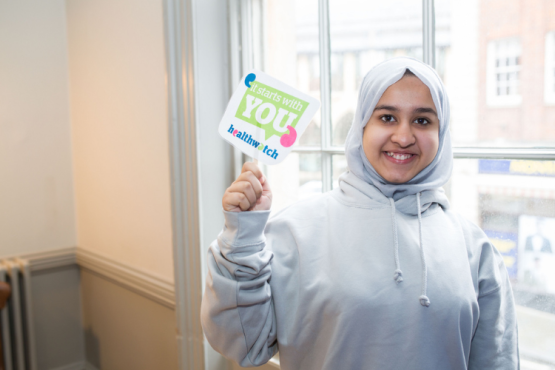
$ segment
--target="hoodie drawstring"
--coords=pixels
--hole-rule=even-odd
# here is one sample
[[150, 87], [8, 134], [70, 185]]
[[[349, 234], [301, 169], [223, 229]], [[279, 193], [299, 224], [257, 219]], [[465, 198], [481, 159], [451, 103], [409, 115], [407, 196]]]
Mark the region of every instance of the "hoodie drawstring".
[[396, 212], [395, 207], [395, 203], [393, 199], [389, 198], [391, 206], [392, 216], [393, 229], [394, 249], [394, 256], [396, 269], [394, 272], [394, 279], [397, 284], [403, 281], [402, 272], [400, 268], [400, 265], [398, 251], [398, 246], [397, 229], [395, 213]]
[[[416, 193], [417, 201], [418, 214], [419, 228], [419, 243], [422, 267], [422, 292], [419, 299], [421, 305], [427, 307], [430, 305], [430, 301], [426, 294], [427, 288], [427, 268], [422, 239], [422, 225], [421, 212], [420, 193]], [[395, 203], [393, 199], [389, 198], [391, 206], [393, 229], [394, 251], [395, 266], [396, 268], [394, 272], [394, 279], [397, 284], [403, 281], [402, 273], [400, 266], [398, 248], [398, 241], [396, 220], [395, 213]]]
[[419, 231], [420, 247], [422, 267], [422, 293], [419, 298], [421, 305], [427, 307], [430, 305], [430, 301], [426, 294], [427, 288], [427, 268], [425, 256], [423, 248], [422, 235], [422, 231], [421, 208], [421, 204], [420, 199], [421, 193], [417, 193], [418, 221], [419, 219]]

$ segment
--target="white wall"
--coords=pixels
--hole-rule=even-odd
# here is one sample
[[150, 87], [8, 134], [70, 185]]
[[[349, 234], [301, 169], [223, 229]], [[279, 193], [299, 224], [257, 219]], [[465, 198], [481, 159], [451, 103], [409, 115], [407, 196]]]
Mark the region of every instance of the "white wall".
[[79, 246], [173, 281], [173, 273], [168, 133], [163, 16], [163, 1], [129, 0], [67, 0], [71, 111], [76, 194], [78, 240]]
[[76, 245], [74, 201], [72, 178], [67, 64], [65, 1], [59, 0], [0, 1], [0, 256], [15, 255]]

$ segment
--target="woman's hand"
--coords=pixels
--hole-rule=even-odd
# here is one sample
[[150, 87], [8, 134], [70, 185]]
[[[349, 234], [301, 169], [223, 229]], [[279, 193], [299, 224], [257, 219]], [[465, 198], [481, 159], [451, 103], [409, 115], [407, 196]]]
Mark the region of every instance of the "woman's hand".
[[242, 168], [242, 172], [236, 180], [225, 192], [222, 201], [223, 210], [233, 212], [250, 211], [269, 210], [271, 206], [272, 195], [270, 187], [268, 182], [258, 166], [253, 162], [246, 162]]

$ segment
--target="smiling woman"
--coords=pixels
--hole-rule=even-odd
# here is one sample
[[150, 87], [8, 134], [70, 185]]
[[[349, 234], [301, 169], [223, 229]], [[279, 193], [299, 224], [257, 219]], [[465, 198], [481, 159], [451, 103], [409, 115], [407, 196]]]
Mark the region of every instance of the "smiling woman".
[[272, 198], [270, 182], [253, 162], [246, 162], [238, 178], [226, 191], [222, 199], [226, 226], [209, 248], [208, 269], [201, 319], [206, 337], [215, 349], [243, 366], [260, 366], [279, 351], [282, 370], [389, 369], [517, 370], [519, 364], [514, 301], [503, 259], [482, 230], [451, 210], [442, 187], [449, 179], [453, 162], [449, 133], [449, 103], [443, 82], [431, 67], [411, 58], [394, 58], [374, 66], [362, 81], [356, 113], [345, 144], [349, 169], [339, 178], [339, 187], [329, 192], [298, 202], [270, 217]]
[[393, 183], [403, 183], [409, 181], [431, 163], [435, 157], [439, 146], [439, 122], [432, 97], [428, 87], [417, 78], [414, 74], [407, 70], [402, 78], [387, 89], [380, 99], [364, 130], [363, 139], [363, 146], [367, 159], [379, 175], [387, 181]]

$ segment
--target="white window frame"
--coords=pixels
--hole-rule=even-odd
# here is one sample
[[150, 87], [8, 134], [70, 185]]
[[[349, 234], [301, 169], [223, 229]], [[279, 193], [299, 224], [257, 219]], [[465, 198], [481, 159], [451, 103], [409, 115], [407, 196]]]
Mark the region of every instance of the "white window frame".
[[517, 106], [522, 103], [522, 97], [521, 93], [508, 95], [498, 95], [497, 92], [498, 87], [497, 76], [500, 68], [504, 68], [510, 72], [515, 72], [519, 73], [519, 79], [521, 78], [520, 75], [521, 64], [514, 67], [500, 67], [496, 66], [496, 62], [499, 53], [498, 50], [501, 44], [517, 44], [511, 48], [519, 58], [521, 58], [522, 52], [521, 40], [517, 38], [505, 38], [503, 39], [490, 40], [487, 47], [486, 72], [486, 105], [494, 107], [502, 107]]
[[[329, 0], [318, 0], [319, 8], [319, 42], [321, 110], [321, 142], [320, 147], [294, 147], [293, 151], [299, 153], [316, 153], [321, 154], [322, 192], [330, 191], [333, 186], [333, 176], [332, 165], [333, 155], [341, 155], [345, 153], [344, 148], [332, 145], [331, 98], [331, 70], [330, 65], [331, 59], [329, 9]], [[252, 53], [255, 48], [264, 48], [259, 43], [264, 42], [264, 38], [253, 39], [250, 22], [253, 12], [264, 11], [266, 0], [228, 0], [229, 5], [231, 66], [232, 86], [236, 86], [243, 74], [256, 65]], [[454, 146], [453, 151], [454, 159], [509, 159], [532, 160], [555, 160], [555, 147], [549, 148], [481, 147], [468, 147]], [[423, 44], [423, 61], [435, 68], [435, 19], [434, 0], [422, 0]], [[521, 104], [522, 96], [511, 99], [487, 101], [487, 105], [502, 106], [508, 106]], [[239, 150], [235, 149], [234, 165], [236, 177], [239, 173], [246, 158]], [[268, 365], [274, 368], [279, 368], [279, 358], [272, 358]], [[549, 37], [554, 37], [555, 32], [551, 32]], [[489, 76], [493, 74], [486, 71]]]
[[[344, 154], [344, 147], [332, 146], [331, 135], [331, 87], [330, 64], [331, 57], [330, 42], [329, 0], [319, 0], [319, 44], [320, 66], [321, 116], [321, 147], [295, 147], [293, 151], [299, 153], [317, 153], [321, 155], [322, 188], [323, 192], [331, 190], [333, 186], [332, 159], [335, 154]], [[236, 85], [241, 77], [252, 65], [252, 56], [245, 55], [245, 50], [251, 50], [252, 40], [252, 29], [248, 27], [248, 20], [244, 22], [237, 21], [237, 18], [252, 16], [252, 3], [258, 3], [265, 4], [265, 0], [230, 0], [230, 9], [231, 43], [233, 84]], [[503, 147], [461, 147], [455, 146], [453, 149], [454, 159], [517, 159], [540, 160], [555, 160], [555, 148], [525, 148]], [[434, 0], [422, 0], [423, 18], [423, 61], [435, 68], [435, 19]], [[239, 172], [245, 158], [236, 150], [235, 167]], [[519, 104], [522, 99], [520, 95], [515, 101], [493, 102], [503, 106]], [[246, 62], [239, 62], [241, 54]]]
[[[198, 318], [200, 309], [205, 264], [202, 257], [205, 253], [206, 241], [212, 239], [221, 224], [213, 220], [222, 217], [219, 201], [214, 201], [212, 194], [222, 193], [232, 175], [225, 170], [229, 162], [221, 161], [215, 165], [211, 158], [225, 158], [227, 145], [223, 143], [215, 152], [208, 142], [217, 125], [219, 115], [225, 108], [225, 94], [213, 99], [211, 91], [199, 86], [217, 85], [227, 80], [226, 72], [203, 67], [215, 61], [218, 66], [225, 65], [226, 46], [229, 46], [230, 70], [230, 89], [234, 88], [245, 71], [259, 61], [254, 60], [254, 51], [261, 47], [264, 37], [257, 38], [252, 35], [251, 15], [256, 11], [264, 12], [265, 0], [228, 0], [227, 9], [218, 0], [164, 0], [164, 22], [166, 45], [169, 130], [172, 186], [172, 209], [178, 349], [179, 355], [179, 369], [211, 369], [221, 360], [205, 341]], [[332, 155], [344, 153], [344, 148], [331, 146], [330, 24], [328, 0], [319, 0], [319, 26], [320, 82], [322, 105], [322, 147], [297, 147], [293, 150], [300, 153], [320, 153], [322, 158], [323, 192], [332, 189]], [[555, 160], [555, 148], [502, 148], [454, 147], [454, 158], [517, 159]], [[434, 0], [423, 0], [423, 53], [425, 62], [435, 67]], [[235, 166], [235, 178], [245, 159], [239, 151], [235, 151], [233, 162]], [[224, 40], [226, 11], [229, 24], [229, 40]], [[212, 184], [208, 191], [203, 190], [204, 182]], [[202, 122], [214, 122], [209, 125], [199, 123], [202, 117]], [[199, 47], [209, 42], [211, 47]], [[271, 366], [278, 367], [276, 360]]]
[[546, 105], [555, 105], [555, 30], [546, 34], [545, 41], [545, 60], [544, 64], [545, 68], [544, 76], [544, 101]]

